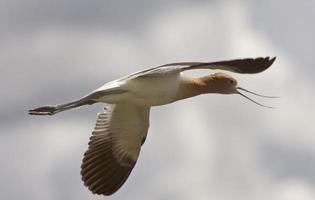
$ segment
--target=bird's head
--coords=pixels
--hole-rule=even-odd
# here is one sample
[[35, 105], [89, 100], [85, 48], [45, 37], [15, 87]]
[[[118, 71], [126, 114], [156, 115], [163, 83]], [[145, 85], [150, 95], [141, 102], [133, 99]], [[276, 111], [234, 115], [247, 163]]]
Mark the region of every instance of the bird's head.
[[201, 80], [205, 87], [206, 92], [211, 93], [229, 94], [233, 94], [236, 93], [237, 89], [237, 80], [232, 77], [224, 73], [218, 72], [220, 73], [211, 74], [207, 76], [201, 78]]
[[267, 96], [259, 94], [237, 86], [238, 84], [236, 79], [227, 74], [220, 72], [219, 73], [215, 73], [201, 78], [202, 81], [205, 86], [206, 90], [206, 92], [210, 93], [229, 94], [238, 94], [253, 102], [258, 105], [265, 107], [271, 108], [273, 107], [266, 106], [255, 101], [239, 91], [244, 91], [252, 94], [258, 96], [266, 98], [279, 98], [275, 96]]

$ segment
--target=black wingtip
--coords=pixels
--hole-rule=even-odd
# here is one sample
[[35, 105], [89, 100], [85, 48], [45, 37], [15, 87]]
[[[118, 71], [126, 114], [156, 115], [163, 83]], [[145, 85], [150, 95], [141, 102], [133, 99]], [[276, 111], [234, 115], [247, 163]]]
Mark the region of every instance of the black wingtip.
[[265, 64], [265, 69], [261, 70], [263, 71], [267, 69], [273, 64], [276, 59], [276, 56], [271, 58], [272, 59], [270, 59], [269, 55], [268, 57], [265, 57], [264, 60], [266, 61]]
[[266, 70], [267, 69], [273, 64], [276, 58], [277, 57], [272, 57], [271, 60], [269, 56], [267, 57], [259, 57], [253, 58], [237, 59], [231, 60], [221, 61], [210, 63], [212, 65], [222, 66], [226, 67], [226, 70], [238, 73], [245, 74], [254, 74], [259, 73]]
[[276, 57], [272, 57], [271, 60], [269, 56], [267, 57], [261, 57], [253, 59], [253, 62], [251, 67], [249, 67], [245, 70], [243, 71], [246, 73], [259, 73], [264, 71], [270, 67], [274, 62], [276, 59]]
[[273, 64], [276, 59], [276, 56], [271, 59], [269, 61], [270, 66]]

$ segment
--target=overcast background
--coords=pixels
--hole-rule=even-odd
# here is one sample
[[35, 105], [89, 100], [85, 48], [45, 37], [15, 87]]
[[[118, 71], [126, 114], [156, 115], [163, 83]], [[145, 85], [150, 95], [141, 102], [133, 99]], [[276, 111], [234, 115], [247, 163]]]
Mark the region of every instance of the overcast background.
[[[240, 86], [265, 94], [280, 95], [281, 99], [258, 100], [268, 105], [277, 106], [275, 110], [261, 108], [238, 95], [206, 95], [164, 106], [152, 108], [149, 134], [136, 166], [124, 186], [115, 194], [106, 199], [171, 199], [182, 200], [189, 199], [292, 200], [315, 200], [315, 130], [314, 126], [315, 96], [314, 36], [315, 2], [310, 0], [292, 1], [281, 0], [249, 1], [187, 1], [164, 0], [156, 1], [118, 1], [80, 0], [74, 1], [24, 0], [0, 0], [0, 163], [0, 199], [7, 200], [68, 200], [105, 199], [103, 196], [92, 195], [82, 184], [80, 174], [80, 164], [95, 122], [96, 113], [103, 109], [101, 104], [61, 113], [52, 117], [27, 116], [27, 110], [41, 105], [61, 103], [80, 97], [109, 81], [139, 70], [171, 62], [184, 61], [213, 61], [226, 59], [261, 56], [277, 56], [277, 60], [270, 69], [258, 75], [244, 75], [230, 74], [238, 79]], [[202, 70], [194, 75], [214, 73], [208, 70]]]

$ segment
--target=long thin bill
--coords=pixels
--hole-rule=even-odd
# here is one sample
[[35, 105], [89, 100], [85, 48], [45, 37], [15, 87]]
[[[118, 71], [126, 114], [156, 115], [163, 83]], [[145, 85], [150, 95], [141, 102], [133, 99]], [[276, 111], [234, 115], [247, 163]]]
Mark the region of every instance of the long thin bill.
[[259, 103], [250, 98], [238, 91], [237, 90], [237, 94], [239, 94], [252, 102], [258, 105], [266, 108], [270, 108], [274, 109], [276, 107], [267, 106]]
[[281, 97], [275, 96], [268, 96], [259, 94], [248, 90], [240, 87], [237, 87], [236, 89], [244, 91], [255, 95], [258, 96], [266, 98], [279, 98]]

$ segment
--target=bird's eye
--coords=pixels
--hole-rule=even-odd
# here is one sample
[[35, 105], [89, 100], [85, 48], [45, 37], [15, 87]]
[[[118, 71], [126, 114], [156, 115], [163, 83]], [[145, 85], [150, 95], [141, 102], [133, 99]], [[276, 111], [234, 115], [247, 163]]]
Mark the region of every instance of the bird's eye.
[[234, 80], [230, 80], [230, 82], [229, 80], [230, 84], [234, 84]]

